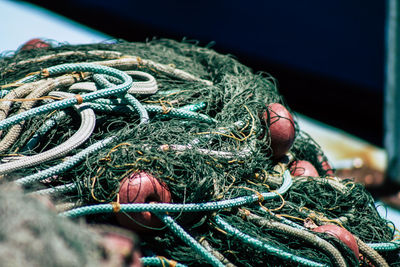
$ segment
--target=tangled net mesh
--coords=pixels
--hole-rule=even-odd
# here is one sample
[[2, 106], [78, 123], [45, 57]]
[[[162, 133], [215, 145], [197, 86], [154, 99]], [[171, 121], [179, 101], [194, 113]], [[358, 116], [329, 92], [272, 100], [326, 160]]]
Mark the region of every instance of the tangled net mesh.
[[[389, 243], [394, 237], [395, 231], [390, 222], [380, 217], [376, 210], [373, 199], [363, 186], [349, 181], [340, 181], [326, 174], [330, 171], [323, 164], [327, 159], [318, 144], [295, 124], [296, 139], [283, 163], [273, 158], [268, 128], [260, 116], [270, 103], [281, 103], [290, 111], [278, 91], [276, 81], [266, 73], [255, 73], [231, 56], [219, 54], [208, 47], [199, 47], [196, 42], [185, 41], [179, 42], [162, 39], [138, 43], [119, 41], [111, 43], [83, 45], [54, 44], [49, 48], [27, 50], [1, 56], [0, 63], [2, 93], [12, 92], [22, 86], [17, 82], [25, 77], [63, 63], [102, 62], [134, 59], [137, 64], [110, 66], [124, 70], [137, 70], [153, 75], [157, 82], [159, 92], [152, 94], [139, 94], [134, 96], [145, 105], [157, 105], [163, 112], [151, 113], [149, 123], [140, 123], [141, 117], [118, 95], [109, 98], [107, 104], [113, 106], [112, 110], [96, 110], [96, 125], [94, 131], [86, 141], [65, 156], [50, 159], [43, 163], [5, 173], [4, 180], [13, 182], [17, 177], [27, 177], [62, 163], [91, 145], [112, 136], [118, 137], [103, 149], [87, 155], [83, 161], [71, 168], [37, 183], [26, 185], [25, 191], [34, 191], [73, 183], [75, 189], [69, 192], [54, 194], [53, 199], [56, 203], [72, 202], [76, 206], [85, 206], [116, 201], [122, 180], [131, 174], [144, 171], [153, 175], [169, 189], [173, 203], [200, 203], [233, 199], [276, 190], [282, 183], [282, 174], [291, 160], [307, 160], [314, 165], [320, 177], [294, 177], [292, 186], [286, 193], [265, 201], [260, 197], [257, 203], [207, 212], [187, 213], [183, 212], [173, 216], [175, 221], [200, 243], [211, 248], [213, 255], [221, 254], [224, 263], [239, 266], [263, 266], [267, 263], [274, 266], [293, 266], [293, 261], [244, 244], [237, 236], [228, 233], [214, 223], [213, 218], [217, 215], [229, 224], [244, 233], [276, 248], [319, 263], [330, 265], [335, 264], [329, 253], [300, 238], [295, 238], [268, 225], [261, 226], [246, 216], [240, 215], [240, 209], [274, 222], [283, 218], [301, 226], [307, 218], [318, 224], [338, 224], [366, 243]], [[8, 162], [16, 158], [40, 154], [67, 141], [78, 130], [81, 120], [72, 107], [64, 110], [67, 115], [61, 116], [32, 146], [31, 139], [47, 121], [57, 115], [59, 111], [53, 111], [25, 120], [18, 138], [8, 147], [2, 150], [2, 162]], [[141, 236], [143, 249], [188, 265], [203, 266], [211, 263], [198, 254], [190, 246], [165, 228]], [[315, 234], [336, 247], [349, 265], [357, 265], [358, 261], [350, 249], [335, 238], [328, 235]], [[178, 117], [171, 110], [181, 110], [194, 105], [200, 107], [195, 111], [213, 119]], [[118, 224], [113, 213], [85, 216], [89, 222]], [[18, 100], [27, 94], [10, 103], [8, 111], [4, 112], [6, 101], [0, 102], [5, 118], [19, 113], [24, 102]], [[93, 81], [94, 75], [73, 72], [75, 83]], [[390, 264], [398, 263], [397, 250], [381, 253]], [[191, 74], [195, 79], [186, 79], [174, 74], [177, 69]], [[34, 106], [39, 106], [52, 101], [41, 96]], [[68, 91], [71, 84], [56, 86], [54, 90]], [[364, 258], [359, 262], [363, 266], [370, 266], [370, 261]], [[7, 135], [7, 130], [2, 130], [2, 139]], [[163, 64], [164, 70], [156, 64]]]

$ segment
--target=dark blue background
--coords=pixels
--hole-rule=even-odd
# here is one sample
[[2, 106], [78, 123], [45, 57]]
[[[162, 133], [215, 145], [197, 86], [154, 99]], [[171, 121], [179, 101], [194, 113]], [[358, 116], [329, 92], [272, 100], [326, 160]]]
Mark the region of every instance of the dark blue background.
[[332, 125], [348, 131], [378, 145], [382, 145], [382, 102], [384, 79], [384, 65], [385, 1], [347, 1], [343, 0], [327, 1], [308, 0], [264, 1], [249, 0], [245, 1], [185, 1], [181, 0], [169, 1], [86, 0], [82, 1], [31, 1], [115, 37], [131, 41], [143, 41], [154, 36], [181, 39], [185, 37], [198, 40], [202, 46], [215, 41], [214, 49], [220, 52], [233, 54], [243, 63], [251, 67], [256, 71], [267, 71], [279, 80], [280, 90], [292, 109]]

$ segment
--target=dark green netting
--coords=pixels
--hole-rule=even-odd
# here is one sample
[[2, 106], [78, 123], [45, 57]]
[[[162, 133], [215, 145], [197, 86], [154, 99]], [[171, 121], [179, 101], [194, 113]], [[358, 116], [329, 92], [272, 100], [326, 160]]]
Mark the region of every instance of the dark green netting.
[[[185, 41], [153, 40], [145, 43], [131, 43], [123, 41], [112, 43], [73, 46], [64, 44], [51, 48], [21, 51], [13, 55], [4, 56], [0, 61], [0, 72], [2, 91], [16, 88], [8, 85], [30, 74], [61, 63], [89, 62], [134, 57], [140, 62], [129, 69], [144, 71], [154, 76], [159, 87], [159, 93], [151, 95], [135, 95], [142, 104], [162, 106], [164, 114], [150, 114], [150, 123], [140, 125], [137, 113], [126, 110], [126, 104], [112, 97], [112, 103], [119, 107], [112, 112], [96, 111], [96, 129], [84, 145], [72, 151], [69, 156], [73, 155], [92, 144], [111, 136], [119, 137], [104, 149], [90, 155], [82, 162], [73, 168], [41, 183], [28, 186], [27, 190], [73, 183], [77, 185], [77, 191], [59, 195], [55, 198], [56, 202], [73, 201], [82, 205], [112, 202], [116, 200], [121, 180], [132, 172], [145, 171], [152, 174], [168, 186], [174, 203], [197, 203], [227, 199], [268, 191], [278, 188], [280, 184], [270, 177], [280, 173], [276, 168], [277, 161], [272, 159], [268, 130], [259, 115], [272, 103], [281, 103], [289, 109], [280, 95], [274, 79], [266, 73], [255, 73], [231, 56], [219, 54], [208, 47], [199, 47], [196, 43]], [[317, 224], [338, 223], [365, 242], [387, 242], [393, 239], [394, 231], [377, 213], [371, 195], [360, 185], [345, 181], [336, 183], [342, 185], [339, 189], [327, 180], [319, 178], [295, 180], [289, 191], [280, 198], [263, 202], [264, 207], [302, 226], [305, 218], [312, 218]], [[204, 239], [232, 263], [241, 266], [261, 266], [267, 263], [276, 266], [293, 266], [293, 262], [285, 261], [278, 257], [268, 255], [248, 246], [242, 245], [234, 236], [226, 235], [213, 224], [212, 219], [215, 214], [211, 213], [183, 213], [176, 217], [177, 222], [197, 239]], [[79, 115], [71, 108], [66, 110], [67, 114], [52, 127], [35, 146], [27, 149], [28, 141], [47, 119], [55, 114], [47, 114], [35, 117], [25, 122], [22, 134], [2, 156], [4, 161], [12, 154], [33, 155], [63, 143], [72, 136], [80, 124]], [[271, 229], [260, 227], [237, 215], [236, 209], [217, 211], [229, 223], [245, 233], [277, 247], [308, 259], [329, 264], [333, 263], [325, 252], [301, 240], [293, 239]], [[158, 254], [191, 265], [203, 266], [207, 263], [168, 230], [155, 232], [150, 236], [143, 236], [142, 247]], [[322, 178], [327, 173], [322, 163], [326, 158], [320, 147], [296, 125], [296, 138], [290, 152], [295, 160], [307, 160], [315, 166]], [[215, 119], [216, 124], [192, 119], [170, 118], [170, 108], [179, 108], [200, 103], [205, 105], [198, 112]], [[208, 85], [198, 80], [186, 80], [161, 71], [155, 67], [140, 63], [144, 59], [185, 71], [200, 79], [212, 82]], [[61, 163], [68, 158], [63, 157], [29, 168], [23, 168], [10, 174], [8, 180], [33, 174]], [[350, 265], [356, 265], [355, 260], [348, 248], [334, 238], [319, 235], [336, 246]], [[89, 222], [105, 222], [116, 223], [113, 214], [88, 216]], [[260, 212], [257, 205], [244, 207], [255, 214], [273, 219], [268, 212]], [[393, 252], [384, 256], [393, 262], [397, 260]], [[10, 114], [14, 114], [20, 105], [18, 101], [11, 108]], [[113, 53], [92, 53], [97, 50], [108, 51]], [[92, 76], [88, 75], [82, 80], [93, 81]], [[226, 157], [209, 152], [225, 152]], [[69, 88], [58, 88], [65, 91]]]

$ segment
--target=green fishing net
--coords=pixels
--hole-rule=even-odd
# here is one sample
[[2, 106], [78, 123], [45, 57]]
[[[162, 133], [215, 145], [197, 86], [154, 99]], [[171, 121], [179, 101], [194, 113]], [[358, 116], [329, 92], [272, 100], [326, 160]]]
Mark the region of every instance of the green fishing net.
[[[44, 76], [46, 68], [66, 63], [103, 62], [113, 68], [146, 72], [155, 78], [159, 90], [153, 94], [133, 94], [142, 105], [157, 106], [159, 112], [149, 112], [149, 123], [140, 123], [141, 118], [121, 94], [91, 103], [97, 105], [95, 129], [84, 143], [61, 157], [54, 157], [42, 163], [4, 173], [3, 180], [11, 182], [21, 177], [27, 177], [61, 164], [91, 145], [110, 137], [117, 137], [101, 150], [89, 154], [75, 166], [41, 181], [24, 186], [27, 193], [72, 184], [74, 189], [66, 191], [55, 190], [52, 196], [55, 204], [70, 203], [75, 207], [117, 202], [121, 181], [132, 173], [145, 172], [154, 176], [170, 191], [173, 203], [199, 203], [228, 200], [277, 190], [282, 185], [282, 174], [293, 160], [306, 160], [313, 164], [320, 177], [293, 178], [293, 184], [287, 192], [275, 198], [263, 201], [262, 196], [256, 203], [205, 212], [173, 214], [174, 220], [196, 240], [209, 249], [213, 255], [220, 255], [223, 263], [239, 266], [292, 266], [296, 264], [290, 259], [249, 246], [214, 223], [216, 214], [239, 231], [279, 250], [323, 264], [335, 265], [331, 255], [316, 245], [265, 225], [260, 225], [245, 216], [238, 215], [240, 208], [269, 220], [285, 223], [282, 218], [301, 227], [307, 218], [318, 225], [335, 224], [345, 228], [366, 243], [388, 243], [394, 238], [395, 231], [391, 223], [380, 217], [376, 210], [372, 197], [361, 185], [328, 177], [332, 170], [323, 166], [327, 159], [318, 144], [295, 124], [295, 140], [287, 156], [279, 159], [274, 158], [267, 126], [261, 115], [271, 103], [279, 103], [291, 111], [279, 93], [275, 79], [266, 73], [257, 73], [242, 64], [232, 56], [219, 54], [209, 47], [200, 47], [196, 42], [159, 39], [140, 43], [131, 43], [119, 40], [113, 42], [85, 45], [53, 44], [50, 48], [21, 51], [11, 54], [4, 54], [0, 60], [0, 83], [4, 97], [21, 86], [18, 81], [36, 72]], [[81, 125], [81, 119], [73, 107], [62, 110], [55, 110], [25, 120], [17, 139], [1, 153], [3, 163], [41, 153], [61, 145], [71, 138]], [[143, 250], [187, 265], [202, 266], [210, 263], [164, 226], [163, 229], [147, 232], [141, 236]], [[357, 259], [349, 248], [333, 236], [317, 234], [338, 249], [344, 260], [351, 266], [359, 265]], [[14, 101], [3, 101], [2, 107], [9, 105], [4, 118], [20, 113], [25, 95], [8, 96]], [[86, 216], [87, 222], [118, 224], [113, 212]], [[93, 74], [73, 72], [75, 83], [96, 81]], [[396, 249], [381, 254], [391, 264], [398, 262]], [[59, 100], [42, 96], [35, 100], [35, 107]], [[71, 85], [56, 86], [55, 90], [68, 92]], [[369, 267], [369, 260], [364, 258], [359, 264]], [[202, 115], [181, 115], [188, 110]], [[45, 131], [42, 126], [52, 120], [52, 124]], [[121, 60], [129, 60], [136, 63], [120, 64]], [[2, 130], [2, 139], [10, 131]], [[96, 83], [97, 90], [105, 86]], [[180, 70], [191, 75], [180, 75]], [[73, 91], [83, 95], [88, 92]]]

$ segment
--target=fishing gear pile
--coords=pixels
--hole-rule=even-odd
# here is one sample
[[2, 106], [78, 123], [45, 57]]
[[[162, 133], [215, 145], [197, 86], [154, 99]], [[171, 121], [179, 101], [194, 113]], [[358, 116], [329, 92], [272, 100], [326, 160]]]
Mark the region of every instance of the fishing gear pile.
[[86, 45], [51, 44], [2, 55], [0, 60], [1, 90], [0, 113], [0, 172], [3, 182], [17, 184], [28, 194], [50, 196], [61, 217], [84, 218], [91, 225], [107, 224], [128, 229], [139, 236], [143, 265], [204, 266], [291, 266], [295, 265], [318, 266], [386, 266], [398, 263], [399, 242], [395, 241], [396, 231], [392, 223], [380, 217], [371, 196], [362, 185], [336, 178], [324, 153], [315, 141], [297, 126], [293, 113], [279, 94], [275, 80], [267, 73], [255, 73], [231, 56], [219, 54], [209, 47], [200, 47], [197, 43], [185, 40], [181, 42], [166, 39], [153, 40], [142, 43], [119, 41]]

